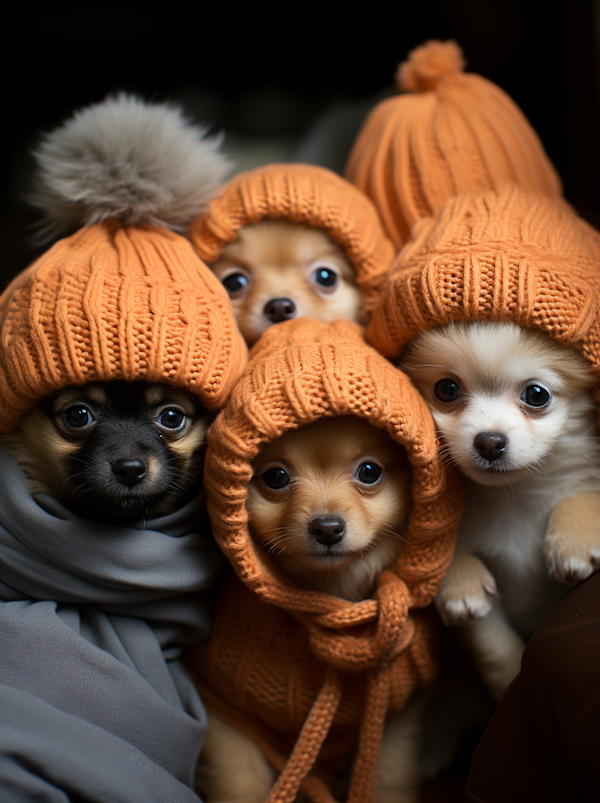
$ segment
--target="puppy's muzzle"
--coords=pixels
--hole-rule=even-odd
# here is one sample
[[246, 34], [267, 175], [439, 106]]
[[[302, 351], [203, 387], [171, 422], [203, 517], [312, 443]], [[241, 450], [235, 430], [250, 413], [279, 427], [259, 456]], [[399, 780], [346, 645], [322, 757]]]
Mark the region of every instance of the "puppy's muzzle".
[[335, 517], [323, 517], [314, 519], [309, 524], [309, 531], [314, 537], [317, 542], [325, 546], [330, 547], [340, 542], [344, 536], [345, 530], [345, 523], [343, 519]]
[[122, 458], [110, 464], [113, 473], [119, 482], [129, 488], [131, 488], [140, 483], [146, 475], [147, 467], [146, 462], [140, 458]]
[[273, 323], [281, 322], [293, 318], [296, 310], [296, 306], [292, 300], [288, 298], [275, 298], [268, 301], [263, 308], [263, 312], [268, 319]]
[[489, 462], [492, 462], [502, 457], [506, 449], [508, 442], [508, 438], [503, 433], [495, 432], [479, 432], [474, 439], [474, 446], [480, 456]]

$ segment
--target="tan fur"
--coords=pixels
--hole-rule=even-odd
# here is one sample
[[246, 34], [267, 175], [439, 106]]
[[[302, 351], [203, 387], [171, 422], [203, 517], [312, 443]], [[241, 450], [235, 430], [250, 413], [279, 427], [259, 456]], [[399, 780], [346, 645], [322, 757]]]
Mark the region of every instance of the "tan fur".
[[[254, 476], [249, 488], [247, 507], [252, 535], [288, 577], [304, 587], [354, 600], [364, 599], [371, 593], [376, 577], [400, 555], [403, 545], [403, 533], [410, 506], [410, 469], [405, 452], [383, 432], [358, 417], [326, 418], [289, 432], [266, 446], [254, 464]], [[199, 791], [208, 803], [257, 803], [265, 801], [275, 778], [262, 753], [250, 738], [211, 715], [201, 758]], [[416, 763], [422, 704], [418, 702], [388, 721], [383, 739], [381, 768], [376, 803], [415, 803], [419, 778]], [[345, 521], [344, 552], [335, 558], [314, 550], [307, 525], [313, 518], [324, 515], [342, 517]], [[285, 492], [269, 490], [261, 480], [262, 473], [273, 467], [283, 467], [292, 480]], [[384, 469], [380, 481], [371, 487], [362, 486], [354, 478], [358, 468], [364, 461], [373, 461]]]
[[[325, 419], [289, 432], [267, 446], [255, 462], [255, 474], [249, 489], [247, 505], [251, 533], [290, 578], [304, 587], [355, 600], [367, 597], [378, 574], [395, 560], [404, 545], [402, 536], [408, 511], [410, 474], [407, 459], [401, 448], [393, 443], [386, 434], [359, 418], [344, 417]], [[316, 516], [343, 516], [347, 528], [343, 543], [344, 552], [335, 558], [315, 552], [314, 543], [307, 526]], [[262, 472], [275, 465], [282, 465], [293, 479], [285, 492], [270, 492], [260, 480]], [[354, 480], [354, 474], [361, 462], [371, 459], [385, 469], [381, 479], [375, 486], [362, 486]]]
[[574, 497], [563, 499], [552, 512], [544, 542], [544, 555], [546, 562], [556, 579], [567, 582], [573, 581], [586, 576], [600, 567], [600, 494], [580, 494]]
[[66, 441], [55, 428], [51, 420], [39, 408], [35, 408], [24, 417], [18, 430], [4, 437], [10, 443], [15, 458], [29, 477], [31, 492], [36, 493], [42, 492], [59, 497], [62, 476], [61, 467], [65, 458], [75, 453], [79, 448], [78, 444]]
[[275, 772], [268, 763], [259, 747], [247, 736], [215, 715], [209, 713], [203, 750], [196, 777], [196, 788], [200, 790], [205, 803], [265, 803], [276, 778]]
[[[243, 272], [249, 282], [243, 294], [230, 299], [241, 332], [250, 346], [272, 323], [263, 312], [266, 303], [271, 299], [284, 297], [292, 300], [297, 308], [293, 317], [310, 317], [326, 322], [340, 318], [359, 322], [360, 315], [361, 294], [356, 284], [355, 272], [342, 250], [322, 231], [283, 221], [265, 221], [241, 228], [236, 241], [223, 249], [219, 258], [211, 267], [221, 281], [237, 272]], [[334, 292], [327, 292], [311, 279], [315, 270], [320, 264], [334, 269], [340, 278]]]

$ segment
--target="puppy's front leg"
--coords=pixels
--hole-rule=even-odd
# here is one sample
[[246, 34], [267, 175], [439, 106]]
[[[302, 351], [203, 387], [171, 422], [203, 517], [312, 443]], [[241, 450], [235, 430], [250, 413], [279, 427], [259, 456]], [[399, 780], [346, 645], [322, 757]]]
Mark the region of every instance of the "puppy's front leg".
[[558, 580], [564, 582], [575, 582], [584, 580], [600, 567], [600, 493], [584, 493], [561, 500], [556, 506], [551, 515], [543, 546], [545, 560], [551, 574]]
[[435, 599], [435, 605], [444, 623], [448, 626], [462, 625], [471, 620], [485, 616], [491, 611], [493, 598], [498, 595], [495, 580], [483, 563], [477, 557], [457, 548], [447, 574], [442, 583]]
[[215, 715], [209, 714], [206, 735], [196, 774], [196, 790], [206, 803], [264, 803], [268, 796], [275, 782], [276, 774], [268, 763], [259, 747], [247, 736]]
[[422, 694], [416, 696], [402, 711], [389, 717], [386, 722], [382, 742], [376, 797], [376, 803], [416, 803], [421, 773], [419, 767], [419, 748], [421, 731], [424, 725], [423, 718], [426, 697]]
[[491, 610], [485, 617], [472, 620], [467, 626], [456, 630], [472, 656], [484, 682], [494, 699], [498, 701], [508, 686], [520, 670], [521, 659], [525, 644], [509, 623], [499, 603], [495, 602]]

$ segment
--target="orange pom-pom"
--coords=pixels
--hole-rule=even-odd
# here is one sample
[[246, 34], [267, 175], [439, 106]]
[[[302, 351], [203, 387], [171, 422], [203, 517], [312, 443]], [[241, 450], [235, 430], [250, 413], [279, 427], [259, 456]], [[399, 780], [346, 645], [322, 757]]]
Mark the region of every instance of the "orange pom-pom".
[[400, 64], [396, 76], [397, 84], [401, 90], [420, 92], [435, 89], [440, 81], [463, 71], [466, 63], [461, 49], [453, 39], [445, 42], [431, 40], [410, 52], [407, 61]]

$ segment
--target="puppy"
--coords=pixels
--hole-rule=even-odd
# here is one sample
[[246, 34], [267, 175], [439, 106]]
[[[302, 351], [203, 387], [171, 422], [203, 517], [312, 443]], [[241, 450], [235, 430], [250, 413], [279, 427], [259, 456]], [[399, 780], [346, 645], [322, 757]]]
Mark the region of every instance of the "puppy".
[[75, 512], [85, 517], [113, 523], [123, 522], [141, 517], [151, 518], [171, 512], [199, 491], [202, 479], [203, 448], [208, 420], [207, 413], [192, 394], [161, 383], [115, 381], [107, 383], [95, 383], [61, 390], [44, 399], [22, 419], [19, 429], [7, 437], [17, 461], [28, 475], [32, 492], [45, 492], [54, 496]]
[[236, 241], [223, 248], [219, 258], [211, 267], [228, 292], [239, 327], [248, 345], [252, 345], [268, 327], [276, 323], [298, 317], [310, 317], [326, 322], [341, 318], [359, 322], [362, 295], [356, 284], [355, 272], [341, 249], [322, 231], [284, 221], [262, 221], [242, 228]]
[[[322, 420], [288, 432], [265, 447], [254, 463], [254, 475], [248, 490], [247, 507], [252, 537], [286, 575], [302, 587], [357, 601], [371, 595], [377, 576], [397, 559], [403, 549], [403, 535], [410, 507], [411, 472], [405, 452], [383, 432], [363, 420], [352, 416]], [[264, 803], [275, 781], [274, 773], [258, 746], [249, 738], [215, 715], [210, 715], [199, 775], [199, 791], [208, 803]], [[417, 700], [401, 713], [388, 717], [381, 750], [377, 803], [408, 803], [415, 800], [421, 703]]]
[[524, 329], [512, 323], [467, 322], [450, 324], [417, 336], [400, 362], [428, 403], [443, 442], [442, 453], [460, 468], [465, 477], [467, 506], [459, 529], [457, 554], [435, 600], [439, 611], [447, 625], [468, 624], [462, 632], [490, 691], [498, 699], [519, 670], [524, 642], [567, 588], [556, 581], [582, 580], [597, 568], [600, 557], [600, 442], [598, 437], [597, 408], [591, 392], [594, 380], [581, 356], [539, 332]]

